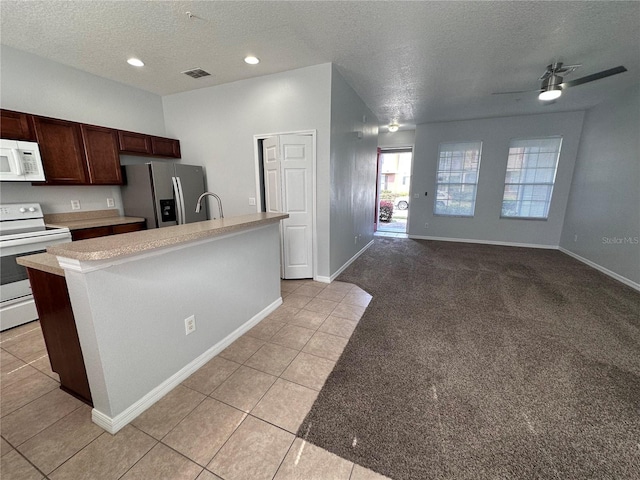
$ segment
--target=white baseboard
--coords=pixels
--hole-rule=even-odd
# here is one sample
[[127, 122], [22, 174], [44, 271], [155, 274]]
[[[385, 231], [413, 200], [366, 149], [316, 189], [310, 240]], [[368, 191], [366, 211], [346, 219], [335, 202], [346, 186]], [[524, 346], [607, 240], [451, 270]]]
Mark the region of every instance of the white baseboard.
[[440, 237], [429, 236], [409, 235], [409, 239], [416, 239], [442, 241], [494, 245], [546, 249], [553, 249], [558, 250], [597, 270], [634, 289], [640, 292], [640, 284], [610, 270], [592, 261], [578, 255], [560, 246], [534, 244], [494, 241]]
[[330, 277], [322, 276], [316, 276], [314, 279], [315, 281], [325, 283], [331, 283], [331, 279]]
[[[328, 278], [329, 281], [325, 283], [331, 283], [352, 263], [370, 247], [375, 242], [372, 240], [366, 245], [333, 274]], [[321, 278], [327, 278], [326, 276]]]
[[438, 241], [455, 242], [466, 243], [481, 244], [502, 246], [523, 247], [527, 248], [550, 249], [558, 249], [558, 245], [532, 244], [486, 240], [453, 238], [443, 237], [427, 236], [413, 235], [409, 234], [409, 239], [433, 240]]
[[640, 291], [640, 283], [635, 282], [602, 266], [577, 254], [566, 249], [562, 247], [557, 248], [562, 252], [593, 268], [638, 291]]
[[188, 364], [125, 410], [114, 417], [110, 417], [94, 408], [92, 412], [92, 421], [113, 435], [149, 408], [215, 356], [271, 313], [282, 304], [282, 297], [278, 299], [257, 314], [233, 332]]

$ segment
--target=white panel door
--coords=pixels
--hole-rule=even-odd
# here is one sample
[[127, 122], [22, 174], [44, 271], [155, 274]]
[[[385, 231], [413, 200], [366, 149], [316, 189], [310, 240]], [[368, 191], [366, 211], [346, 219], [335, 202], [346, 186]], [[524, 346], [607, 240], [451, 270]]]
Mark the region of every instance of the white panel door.
[[265, 199], [266, 211], [272, 213], [281, 213], [281, 174], [278, 137], [271, 137], [263, 140], [263, 160], [264, 170], [265, 192]]
[[308, 135], [279, 135], [282, 178], [282, 197], [283, 211], [289, 214], [289, 218], [282, 221], [283, 237], [283, 265], [284, 279], [313, 278], [313, 187], [314, 177], [313, 166], [312, 137]]

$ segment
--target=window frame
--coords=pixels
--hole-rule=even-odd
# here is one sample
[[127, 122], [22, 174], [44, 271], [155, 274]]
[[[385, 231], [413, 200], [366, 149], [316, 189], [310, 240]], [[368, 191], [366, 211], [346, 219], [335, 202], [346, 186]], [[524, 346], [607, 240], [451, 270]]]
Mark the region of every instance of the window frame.
[[[547, 221], [549, 218], [553, 196], [558, 170], [560, 157], [564, 140], [563, 135], [551, 135], [542, 137], [512, 138], [509, 143], [509, 147], [507, 155], [507, 162], [505, 166], [505, 174], [503, 184], [503, 193], [500, 211], [500, 219], [515, 220], [524, 220]], [[512, 149], [517, 148], [512, 146], [515, 142], [522, 142], [542, 140], [550, 140], [553, 139], [559, 139], [559, 143], [556, 150], [552, 152], [541, 152], [544, 153], [555, 153], [555, 164], [552, 182], [507, 182], [507, 176], [509, 172], [509, 159]], [[551, 186], [545, 208], [546, 216], [522, 216], [504, 215], [505, 193], [509, 185], [522, 186]], [[521, 178], [527, 169], [521, 168], [519, 170]], [[538, 170], [537, 164], [534, 168], [528, 170]], [[531, 153], [522, 155], [531, 155]], [[538, 151], [536, 154], [542, 153]]]
[[[436, 193], [433, 203], [433, 216], [451, 218], [474, 218], [477, 197], [479, 178], [480, 169], [482, 157], [483, 141], [481, 140], [466, 140], [464, 141], [450, 141], [440, 142], [438, 146], [438, 152], [436, 168], [436, 178], [435, 189]], [[445, 183], [437, 181], [440, 173], [441, 173], [440, 166], [442, 147], [449, 145], [478, 145], [478, 155], [477, 168], [475, 171], [475, 183], [463, 182], [452, 183], [450, 182]], [[438, 198], [439, 185], [456, 185], [458, 186], [471, 185], [475, 186], [473, 201], [473, 208], [472, 213], [468, 215], [456, 213], [457, 214], [439, 213], [436, 211]], [[451, 169], [449, 169], [448, 173], [451, 173]], [[447, 173], [447, 171], [442, 171], [443, 173]], [[464, 150], [456, 150], [459, 151], [466, 151]]]

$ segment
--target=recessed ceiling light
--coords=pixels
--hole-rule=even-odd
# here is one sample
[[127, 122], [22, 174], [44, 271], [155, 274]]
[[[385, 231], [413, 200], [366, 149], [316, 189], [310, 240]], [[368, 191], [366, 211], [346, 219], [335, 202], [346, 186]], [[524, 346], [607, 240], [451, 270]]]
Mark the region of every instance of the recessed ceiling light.
[[396, 123], [393, 123], [388, 126], [388, 131], [392, 133], [398, 131], [399, 127], [400, 126]]
[[248, 56], [244, 58], [244, 61], [248, 64], [254, 65], [259, 63], [260, 61], [257, 57], [253, 56]]
[[133, 66], [140, 67], [144, 66], [144, 61], [143, 63], [140, 59], [134, 58], [129, 58], [127, 61], [127, 63]]

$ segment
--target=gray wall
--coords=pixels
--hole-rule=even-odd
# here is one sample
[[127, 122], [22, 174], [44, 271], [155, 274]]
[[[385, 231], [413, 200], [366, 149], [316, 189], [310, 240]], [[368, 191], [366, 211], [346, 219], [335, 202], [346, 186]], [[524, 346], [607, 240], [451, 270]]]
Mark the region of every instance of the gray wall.
[[386, 132], [379, 132], [378, 141], [378, 147], [382, 148], [397, 147], [413, 147], [415, 140], [415, 130], [400, 130], [394, 133]]
[[[0, 49], [2, 65], [0, 71], [1, 92], [0, 105], [3, 108], [110, 127], [164, 136], [165, 132], [161, 97], [157, 95], [103, 78], [3, 45]], [[115, 198], [117, 207], [121, 208], [119, 187], [101, 186], [80, 187], [68, 186], [46, 186], [34, 187], [25, 182], [3, 182], [0, 191], [0, 201], [4, 203], [30, 201], [40, 202], [46, 214], [70, 211], [70, 200], [79, 199], [83, 210], [107, 209], [106, 198]]]
[[[329, 276], [329, 185], [330, 179], [329, 164], [331, 63], [295, 70], [167, 96], [163, 97], [167, 135], [181, 139], [182, 162], [203, 165], [206, 170], [208, 188], [222, 197], [226, 216], [254, 213], [257, 207], [249, 205], [248, 198], [257, 196], [254, 150], [254, 135], [271, 134], [315, 129], [317, 133], [316, 171], [317, 193], [318, 275]], [[210, 208], [218, 208], [209, 203]]]
[[[583, 120], [584, 112], [563, 113], [482, 119], [465, 121], [423, 124], [417, 126], [412, 181], [412, 201], [408, 232], [411, 237], [434, 237], [488, 242], [555, 247], [559, 244]], [[563, 141], [548, 220], [501, 219], [500, 215], [509, 145], [511, 139], [544, 137], [561, 134]], [[437, 157], [440, 142], [482, 141], [482, 152], [476, 201], [475, 216], [471, 218], [433, 216], [434, 197], [436, 190]]]
[[[77, 325], [95, 409], [112, 419], [132, 407], [151, 392], [279, 299], [280, 295], [279, 264], [279, 236], [277, 223], [266, 226], [182, 245], [177, 248], [143, 253], [105, 268], [85, 273], [67, 270], [66, 277]], [[184, 320], [191, 315], [195, 315], [196, 331], [186, 337]]]
[[[330, 222], [330, 275], [334, 274], [349, 260], [373, 239], [373, 227], [375, 203], [376, 166], [378, 131], [378, 120], [352, 88], [347, 83], [334, 66], [331, 81], [331, 119], [330, 162], [331, 172], [330, 189], [331, 193]], [[362, 132], [362, 136], [358, 139], [358, 132]], [[366, 124], [362, 121], [366, 116]]]
[[594, 263], [638, 284], [640, 279], [640, 199], [640, 86], [636, 86], [621, 94], [587, 111], [566, 213], [560, 246]]

